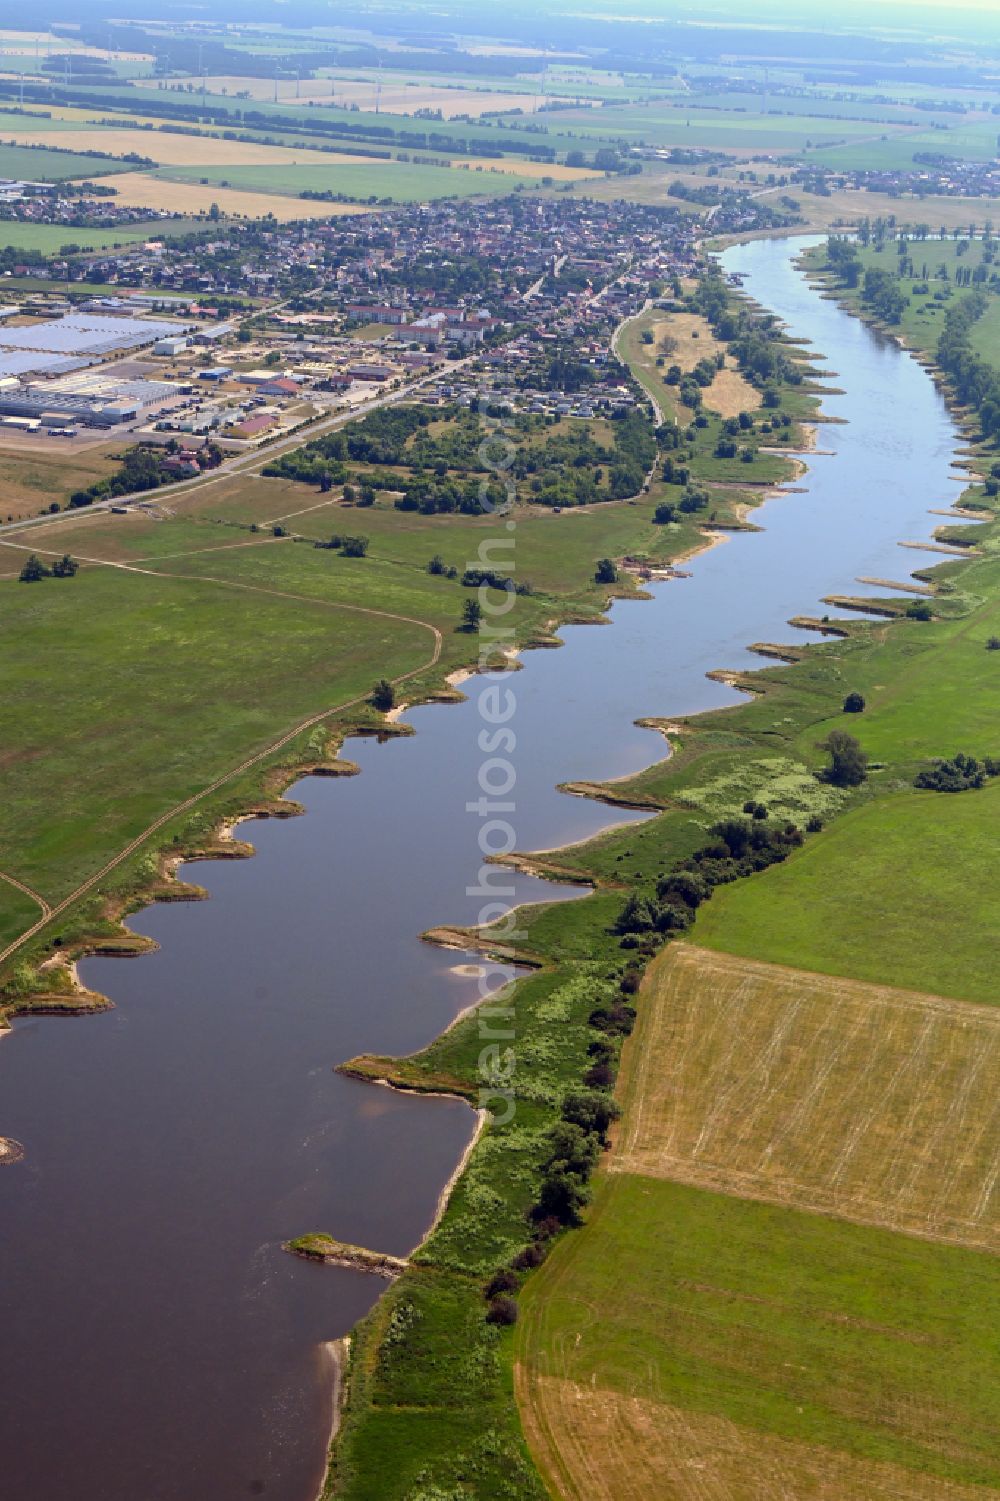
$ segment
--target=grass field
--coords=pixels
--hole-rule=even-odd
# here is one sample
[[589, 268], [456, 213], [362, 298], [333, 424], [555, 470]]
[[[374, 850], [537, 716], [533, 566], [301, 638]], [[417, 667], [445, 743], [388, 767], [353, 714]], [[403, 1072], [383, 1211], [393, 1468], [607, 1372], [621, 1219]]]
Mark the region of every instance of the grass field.
[[73, 245], [85, 250], [99, 250], [188, 232], [194, 225], [185, 221], [150, 220], [144, 223], [122, 225], [111, 229], [80, 228], [66, 225], [51, 225], [12, 221], [0, 221], [0, 249], [11, 247], [27, 251], [36, 251], [46, 255], [57, 255], [66, 246]]
[[613, 1171], [658, 1177], [1000, 1252], [1000, 1175], [994, 1082], [1000, 1058], [1000, 1016], [981, 1007], [736, 959], [685, 945], [673, 945], [648, 973], [635, 1039], [629, 1044], [623, 1094], [624, 1114]]
[[530, 176], [516, 177], [503, 170], [460, 170], [386, 162], [369, 165], [354, 162], [346, 165], [248, 166], [165, 169], [161, 175], [177, 182], [203, 183], [261, 194], [296, 195], [305, 190], [338, 193], [362, 203], [372, 198], [390, 198], [404, 202], [483, 194], [504, 195], [520, 184], [527, 185], [535, 180]]
[[[89, 157], [78, 152], [44, 149], [44, 145], [37, 148], [0, 143], [0, 177], [5, 178], [44, 181], [56, 181], [85, 178], [93, 180], [99, 175], [129, 170], [129, 163], [111, 161], [98, 157]], [[0, 138], [5, 134], [0, 125]]]
[[994, 956], [1000, 936], [1000, 906], [992, 873], [995, 862], [994, 818], [1000, 815], [1000, 785], [994, 783], [981, 791], [964, 794], [906, 793], [851, 811], [780, 867], [718, 891], [700, 915], [693, 934], [698, 943], [748, 957], [989, 1004], [998, 1002]]
[[[376, 678], [409, 670], [429, 658], [434, 643], [430, 629], [295, 598], [231, 590], [191, 580], [84, 567], [74, 580], [48, 580], [32, 586], [0, 581], [7, 642], [0, 665], [5, 796], [0, 817], [4, 869], [51, 899], [62, 897], [159, 814], [307, 715], [368, 691]], [[38, 692], [38, 662], [44, 661], [54, 697]], [[58, 733], [51, 713], [58, 703]]]
[[[626, 327], [622, 335], [622, 353], [645, 388], [680, 421], [685, 413], [677, 397], [677, 388], [666, 385], [663, 378], [665, 369], [674, 363], [687, 373], [703, 359], [712, 357], [725, 347], [714, 336], [707, 320], [697, 314], [685, 313], [664, 314], [651, 310]], [[738, 415], [742, 411], [753, 411], [761, 406], [762, 394], [750, 384], [730, 362], [703, 392], [704, 405], [724, 418]], [[652, 333], [653, 344], [643, 343], [643, 332]], [[664, 359], [662, 367], [657, 367], [657, 357]]]
[[[103, 443], [72, 454], [62, 451], [57, 453], [0, 446], [0, 463], [3, 469], [3, 491], [0, 500], [0, 520], [9, 521], [36, 515], [55, 501], [64, 504], [71, 490], [84, 487], [114, 472], [118, 468], [114, 457], [124, 449], [122, 443]], [[0, 571], [15, 565], [16, 554], [0, 548]]]
[[993, 1418], [997, 1378], [989, 1324], [1000, 1311], [1000, 1263], [991, 1256], [635, 1175], [605, 1177], [583, 1233], [564, 1239], [522, 1296], [523, 1315], [517, 1330], [518, 1393], [529, 1442], [555, 1495], [575, 1501], [770, 1501], [775, 1497], [924, 1501], [997, 1496], [1000, 1470]]
[[[851, 727], [872, 759], [908, 773], [933, 757], [950, 756], [961, 750], [983, 757], [1000, 753], [1000, 731], [996, 719], [996, 697], [1000, 683], [1000, 665], [986, 643], [1000, 632], [1000, 564], [993, 556], [976, 563], [975, 573], [969, 575], [968, 587], [983, 604], [960, 619], [930, 623], [925, 629], [907, 622], [894, 637], [886, 653], [873, 656], [860, 652], [851, 664], [851, 676], [866, 698], [865, 714]], [[815, 727], [815, 744], [842, 720], [843, 715]], [[964, 571], [957, 572], [958, 588], [966, 588]]]

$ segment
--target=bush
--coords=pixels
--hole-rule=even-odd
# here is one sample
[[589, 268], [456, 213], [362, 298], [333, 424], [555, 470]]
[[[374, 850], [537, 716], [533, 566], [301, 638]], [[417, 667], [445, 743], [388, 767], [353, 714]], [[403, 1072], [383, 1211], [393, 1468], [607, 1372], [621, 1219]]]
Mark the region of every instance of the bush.
[[959, 753], [951, 760], [941, 760], [933, 767], [920, 772], [914, 780], [915, 788], [945, 792], [957, 792], [981, 788], [989, 778], [1000, 774], [1000, 762], [986, 757], [982, 763], [974, 757]]
[[518, 1285], [518, 1278], [512, 1270], [504, 1268], [495, 1273], [487, 1284], [484, 1293], [487, 1300], [492, 1300], [500, 1295], [516, 1291]]
[[843, 712], [848, 713], [859, 713], [864, 712], [866, 706], [866, 702], [862, 694], [856, 691], [853, 691], [846, 696], [843, 705]]
[[531, 1243], [516, 1254], [512, 1260], [511, 1267], [518, 1271], [527, 1271], [538, 1267], [545, 1259], [547, 1253], [544, 1245], [537, 1240]]
[[926, 599], [911, 601], [907, 606], [905, 613], [907, 618], [920, 621], [929, 621], [933, 619], [933, 612], [930, 604]]
[[989, 638], [986, 644], [986, 649], [992, 651], [1000, 650], [1000, 637], [994, 635]]
[[595, 572], [595, 581], [600, 584], [609, 584], [617, 581], [618, 575], [614, 562], [608, 558], [604, 558], [598, 561]]
[[491, 1300], [486, 1316], [487, 1322], [502, 1326], [512, 1326], [517, 1323], [518, 1307], [516, 1300], [508, 1295], [501, 1295]]

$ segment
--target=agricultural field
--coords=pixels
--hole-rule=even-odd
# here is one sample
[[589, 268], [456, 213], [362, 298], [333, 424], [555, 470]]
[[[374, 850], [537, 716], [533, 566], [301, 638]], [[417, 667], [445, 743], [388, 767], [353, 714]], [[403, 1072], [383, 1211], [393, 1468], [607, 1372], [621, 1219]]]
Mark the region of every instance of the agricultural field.
[[5, 143], [0, 145], [0, 178], [53, 182], [84, 178], [93, 179], [98, 175], [129, 171], [129, 164], [67, 150], [45, 149], [46, 144], [53, 144], [50, 137], [39, 136], [42, 145], [34, 147]]
[[677, 943], [650, 968], [621, 1093], [624, 1115], [611, 1170], [684, 1183], [996, 1252], [1000, 1250], [1000, 1158], [993, 1128], [996, 1109], [993, 1083], [1000, 1060], [1000, 1015], [982, 1007], [768, 965]]
[[[216, 204], [221, 213], [235, 217], [260, 218], [271, 216], [282, 222], [306, 219], [329, 218], [338, 215], [364, 212], [362, 205], [313, 201], [284, 196], [276, 191], [253, 191], [203, 184], [199, 174], [195, 180], [179, 179], [142, 172], [131, 172], [115, 179], [92, 177], [96, 184], [114, 186], [119, 201], [126, 205], [147, 209], [158, 209], [186, 216], [206, 216]], [[230, 171], [221, 168], [220, 174], [228, 179]]]
[[184, 220], [168, 221], [152, 219], [144, 223], [123, 224], [112, 229], [83, 228], [69, 225], [52, 225], [8, 220], [0, 222], [0, 250], [11, 248], [48, 255], [60, 255], [71, 245], [83, 250], [100, 250], [187, 233], [197, 226]]
[[1000, 811], [1000, 787], [995, 783], [980, 791], [957, 795], [927, 792], [907, 792], [852, 810], [784, 864], [747, 881], [719, 890], [700, 916], [692, 935], [699, 944], [744, 956], [877, 983], [885, 983], [992, 1005], [997, 1003], [995, 956], [1000, 933], [1000, 911], [991, 874], [995, 861], [994, 820]]
[[916, 154], [937, 153], [970, 162], [985, 162], [994, 158], [997, 144], [997, 121], [990, 116], [971, 121], [964, 117], [951, 126], [895, 132], [879, 127], [869, 127], [870, 134], [867, 141], [853, 137], [842, 143], [827, 146], [817, 133], [810, 159], [836, 169], [859, 169], [877, 170], [897, 168], [912, 170]]
[[816, 1444], [800, 1443], [765, 1435], [724, 1418], [574, 1382], [538, 1376], [533, 1381], [526, 1399], [525, 1422], [540, 1462], [557, 1478], [557, 1494], [575, 1501], [721, 1501], [758, 1501], [759, 1496], [808, 1496], [811, 1501], [843, 1501], [844, 1496], [863, 1496], [866, 1501], [989, 1501], [997, 1492], [923, 1476], [898, 1465], [865, 1461]]
[[[59, 148], [81, 152], [103, 152], [120, 158], [131, 153], [148, 158], [162, 166], [222, 166], [303, 165], [322, 166], [350, 162], [371, 162], [379, 159], [344, 155], [298, 147], [288, 148], [244, 141], [227, 140], [220, 136], [205, 136], [164, 131], [95, 126], [58, 131]], [[52, 143], [52, 132], [20, 127], [9, 138], [23, 146], [44, 146]], [[100, 171], [108, 170], [101, 162]], [[78, 175], [67, 171], [66, 176]]]
[[[84, 565], [74, 580], [49, 579], [31, 587], [2, 580], [4, 621], [10, 634], [4, 654], [3, 728], [5, 795], [2, 813], [4, 868], [53, 901], [64, 896], [153, 820], [308, 716], [365, 697], [376, 678], [418, 669], [430, 659], [435, 642], [431, 624], [398, 619], [397, 591], [387, 577], [376, 611], [353, 608], [354, 587], [304, 590], [285, 598], [267, 586], [273, 575], [232, 588], [199, 578]], [[59, 736], [52, 736], [51, 707], [37, 690], [40, 659], [59, 687]], [[139, 740], [131, 731], [138, 719], [146, 730]]]
[[990, 1324], [1000, 1309], [1000, 1263], [993, 1256], [632, 1174], [604, 1175], [584, 1232], [565, 1238], [523, 1292], [515, 1345], [518, 1397], [528, 1441], [553, 1494], [571, 1501], [755, 1501], [763, 1495], [882, 1501], [992, 1501], [1000, 1492], [1000, 1471], [992, 1415], [997, 1393]]
[[424, 166], [382, 161], [360, 164], [355, 161], [341, 165], [284, 165], [191, 167], [163, 169], [163, 176], [174, 181], [216, 186], [255, 194], [296, 195], [305, 191], [334, 193], [362, 203], [374, 198], [405, 202], [486, 194], [498, 196], [534, 182], [532, 176], [515, 176], [493, 167], [456, 171], [446, 167]]
[[[517, 107], [531, 113], [537, 97], [527, 92], [499, 91], [493, 86], [474, 87], [449, 86], [440, 79], [424, 82], [400, 81], [399, 76], [387, 71], [381, 85], [379, 108], [383, 113], [412, 116], [419, 110], [439, 111], [446, 120], [458, 115], [475, 117]], [[277, 102], [293, 102], [298, 105], [321, 104], [357, 105], [361, 109], [376, 109], [377, 76], [359, 78], [354, 74], [326, 71], [323, 77], [299, 82], [291, 78], [278, 79]], [[273, 102], [275, 98], [275, 85], [273, 79], [226, 76], [208, 76], [203, 82], [210, 93]], [[199, 92], [202, 80], [195, 78], [176, 82], [191, 82]], [[150, 79], [147, 85], [152, 89], [157, 89], [157, 81]]]
[[710, 148], [745, 155], [772, 151], [800, 153], [836, 143], [864, 141], [880, 130], [894, 138], [903, 127], [878, 126], [864, 120], [823, 120], [804, 115], [771, 116], [747, 114], [738, 110], [692, 110], [672, 102], [655, 101], [644, 105], [609, 106], [584, 111], [560, 110], [552, 127], [560, 132], [567, 130], [588, 138], [598, 136], [664, 147], [675, 146]]

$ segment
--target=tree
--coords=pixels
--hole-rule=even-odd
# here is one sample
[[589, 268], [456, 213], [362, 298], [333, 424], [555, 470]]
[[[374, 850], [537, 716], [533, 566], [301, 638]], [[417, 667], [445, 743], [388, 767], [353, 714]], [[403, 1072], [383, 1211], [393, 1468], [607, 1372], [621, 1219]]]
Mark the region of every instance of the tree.
[[79, 565], [70, 555], [66, 554], [54, 564], [51, 571], [54, 577], [74, 577], [78, 571]]
[[541, 1182], [538, 1199], [533, 1211], [535, 1218], [541, 1220], [552, 1218], [558, 1220], [561, 1224], [574, 1225], [579, 1224], [580, 1210], [588, 1203], [589, 1193], [585, 1183], [579, 1176], [557, 1165], [548, 1170]]
[[395, 695], [393, 686], [389, 681], [383, 678], [375, 683], [371, 696], [371, 703], [379, 712], [386, 713], [392, 710], [395, 704]]
[[463, 604], [462, 621], [462, 629], [471, 632], [479, 631], [483, 613], [481, 604], [474, 597], [466, 598]]
[[563, 1100], [562, 1116], [565, 1121], [579, 1126], [585, 1132], [594, 1134], [601, 1143], [605, 1144], [608, 1127], [620, 1116], [620, 1109], [612, 1096], [601, 1091], [583, 1090], [570, 1092]]
[[598, 561], [595, 573], [595, 581], [602, 584], [616, 583], [618, 577], [617, 570], [613, 561], [607, 557]]
[[35, 554], [31, 554], [22, 567], [19, 577], [21, 582], [35, 582], [49, 576], [49, 570], [39, 559]]
[[653, 517], [653, 523], [660, 525], [670, 524], [676, 520], [676, 508], [674, 504], [670, 502], [661, 502], [656, 506]]
[[862, 694], [856, 691], [852, 691], [846, 697], [843, 704], [843, 712], [848, 713], [859, 713], [864, 712], [866, 706], [866, 702]]
[[837, 786], [846, 787], [858, 786], [866, 779], [868, 759], [857, 740], [845, 731], [833, 730], [822, 744], [830, 758], [830, 764], [826, 772], [826, 780]]

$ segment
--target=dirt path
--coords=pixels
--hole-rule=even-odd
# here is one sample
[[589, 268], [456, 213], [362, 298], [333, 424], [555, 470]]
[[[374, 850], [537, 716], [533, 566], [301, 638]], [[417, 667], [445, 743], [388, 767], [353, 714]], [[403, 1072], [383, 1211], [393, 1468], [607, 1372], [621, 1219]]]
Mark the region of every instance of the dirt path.
[[48, 903], [41, 895], [19, 880], [8, 873], [0, 871], [0, 881], [4, 881], [17, 889], [38, 905], [43, 914], [43, 922], [51, 915], [52, 909]]

